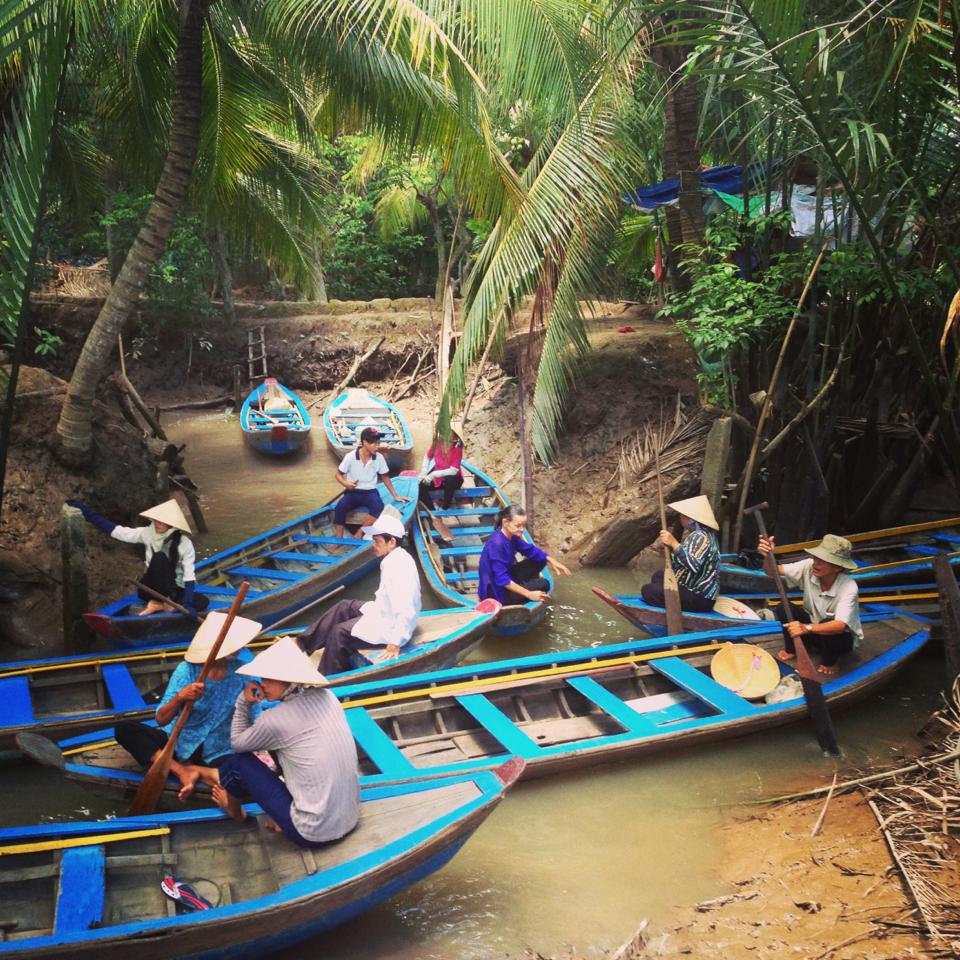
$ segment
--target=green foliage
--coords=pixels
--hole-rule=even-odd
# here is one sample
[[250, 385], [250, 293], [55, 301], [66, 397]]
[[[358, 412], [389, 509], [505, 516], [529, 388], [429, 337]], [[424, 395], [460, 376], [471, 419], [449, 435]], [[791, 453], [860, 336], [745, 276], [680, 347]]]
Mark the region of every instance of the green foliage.
[[35, 348], [35, 354], [42, 356], [48, 356], [55, 354], [58, 349], [63, 346], [63, 339], [49, 331], [38, 327], [34, 327], [34, 332], [37, 338], [38, 342]]

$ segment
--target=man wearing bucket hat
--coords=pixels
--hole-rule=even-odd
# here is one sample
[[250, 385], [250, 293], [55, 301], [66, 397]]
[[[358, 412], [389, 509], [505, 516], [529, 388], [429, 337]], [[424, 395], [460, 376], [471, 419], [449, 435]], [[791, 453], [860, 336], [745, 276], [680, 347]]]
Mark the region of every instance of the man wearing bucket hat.
[[383, 661], [396, 657], [413, 635], [421, 609], [421, 596], [419, 576], [414, 560], [400, 544], [405, 532], [402, 520], [391, 512], [384, 511], [372, 525], [363, 527], [363, 532], [372, 536], [373, 551], [380, 560], [380, 581], [374, 599], [366, 602], [352, 599], [339, 600], [299, 639], [302, 647], [309, 655], [323, 646], [320, 670], [328, 676], [350, 670], [352, 654], [361, 647], [384, 646], [385, 650], [377, 659]]
[[[822, 662], [818, 671], [829, 676], [837, 675], [839, 658], [852, 651], [863, 636], [859, 612], [858, 585], [845, 571], [856, 569], [856, 564], [852, 559], [852, 543], [843, 537], [827, 534], [818, 545], [804, 550], [811, 557], [793, 563], [777, 565], [787, 587], [803, 590], [803, 605], [791, 604], [793, 619], [784, 623], [785, 649], [777, 656], [786, 663], [795, 659], [795, 638], [801, 637], [805, 645], [820, 653]], [[775, 539], [771, 537], [759, 539], [759, 551], [764, 559], [764, 569], [771, 578], [773, 573]], [[787, 616], [778, 606], [775, 611], [778, 620], [785, 621]]]
[[180, 800], [185, 802], [199, 780], [212, 786], [218, 782], [217, 767], [230, 753], [230, 725], [235, 701], [244, 688], [244, 678], [238, 676], [238, 668], [251, 659], [249, 652], [242, 649], [261, 631], [261, 624], [242, 617], [235, 617], [205, 681], [199, 682], [200, 673], [226, 619], [226, 614], [218, 611], [209, 614], [195, 635], [181, 662], [172, 673], [163, 697], [156, 711], [156, 727], [130, 720], [119, 721], [114, 732], [116, 741], [144, 767], [148, 767], [163, 748], [182, 708], [191, 701], [194, 705], [177, 741], [171, 771], [181, 781]]
[[336, 480], [346, 491], [339, 499], [334, 510], [335, 536], [343, 537], [347, 514], [352, 510], [361, 509], [368, 511], [365, 523], [371, 524], [383, 509], [383, 502], [376, 488], [380, 478], [395, 501], [404, 502], [411, 499], [396, 493], [389, 475], [389, 468], [385, 458], [379, 451], [382, 434], [373, 426], [366, 426], [360, 433], [358, 446], [343, 457], [336, 474]]
[[[694, 612], [707, 612], [713, 609], [719, 590], [719, 573], [720, 553], [716, 533], [719, 528], [708, 498], [703, 495], [667, 504], [680, 515], [680, 522], [684, 532], [681, 541], [677, 540], [669, 530], [660, 530], [659, 541], [671, 550], [671, 565], [676, 576], [682, 610]], [[649, 583], [640, 588], [643, 598], [649, 605], [661, 607], [665, 605], [662, 571], [656, 571]]]
[[447, 441], [437, 431], [434, 435], [433, 442], [425, 454], [419, 475], [419, 499], [431, 512], [436, 505], [432, 498], [432, 491], [442, 490], [441, 509], [450, 509], [457, 490], [461, 488], [464, 481], [461, 465], [464, 451], [463, 434], [463, 420], [454, 418], [450, 423], [451, 436]]
[[[85, 520], [113, 538], [122, 542], [144, 545], [146, 570], [141, 577], [142, 583], [194, 612], [206, 609], [209, 600], [201, 594], [195, 594], [195, 550], [189, 536], [192, 531], [177, 501], [172, 499], [144, 511], [139, 515], [151, 521], [147, 526], [124, 527], [105, 518], [77, 499], [66, 500], [66, 504], [80, 510]], [[141, 597], [146, 603], [140, 615], [175, 611], [171, 605], [152, 599], [141, 593]]]
[[[241, 803], [248, 800], [258, 803], [270, 819], [264, 825], [280, 832], [301, 847], [320, 845], [339, 839], [356, 827], [359, 816], [359, 783], [356, 747], [340, 702], [327, 688], [329, 682], [311, 663], [294, 638], [285, 635], [237, 672], [257, 679], [247, 684], [236, 701], [231, 732], [232, 755], [221, 764], [219, 782], [213, 789], [214, 802], [239, 823], [247, 819]], [[282, 771], [283, 780], [255, 755], [255, 751], [271, 751]], [[254, 717], [255, 706], [264, 699], [278, 704]]]

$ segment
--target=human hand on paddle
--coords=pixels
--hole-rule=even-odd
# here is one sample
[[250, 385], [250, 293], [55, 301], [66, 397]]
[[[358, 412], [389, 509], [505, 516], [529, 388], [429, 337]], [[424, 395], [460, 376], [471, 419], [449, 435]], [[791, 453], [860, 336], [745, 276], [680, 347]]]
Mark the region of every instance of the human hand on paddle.
[[670, 531], [666, 529], [662, 529], [659, 534], [659, 540], [662, 545], [667, 547], [672, 550], [676, 549], [679, 545], [679, 542]]
[[760, 536], [758, 543], [758, 552], [764, 557], [774, 552], [775, 544], [775, 538], [771, 536], [769, 537]]
[[177, 698], [182, 702], [197, 702], [202, 696], [205, 689], [205, 683], [202, 681], [196, 681], [182, 688], [177, 694]]

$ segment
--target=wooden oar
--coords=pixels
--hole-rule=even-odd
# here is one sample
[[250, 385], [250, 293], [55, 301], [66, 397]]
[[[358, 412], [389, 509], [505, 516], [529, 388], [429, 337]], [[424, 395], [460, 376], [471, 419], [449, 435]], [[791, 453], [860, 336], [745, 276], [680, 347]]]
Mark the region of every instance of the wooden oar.
[[[833, 756], [839, 756], [840, 752], [835, 732], [820, 681], [801, 638], [795, 637], [794, 641], [797, 663], [797, 673], [800, 678], [809, 713], [813, 721], [818, 741], [823, 750]], [[773, 578], [779, 594], [786, 623], [795, 619], [783, 583], [776, 558], [771, 556]], [[769, 506], [766, 501], [744, 510], [744, 514], [753, 514], [757, 523], [761, 538], [768, 539], [762, 511]]]
[[[191, 700], [184, 705], [165, 746], [152, 763], [128, 810], [128, 815], [135, 816], [153, 812], [165, 787], [177, 741], [183, 727], [189, 718], [194, 704]], [[215, 661], [232, 623], [239, 611], [250, 584], [244, 580], [240, 585], [215, 642], [210, 651], [198, 679], [200, 683], [204, 681]]]
[[[663, 545], [664, 567], [663, 578], [664, 600], [666, 615], [666, 629], [668, 635], [675, 635], [683, 633], [683, 620], [677, 581], [672, 565], [670, 547]], [[655, 449], [655, 462], [661, 529], [667, 529], [666, 515], [659, 460], [659, 451]]]

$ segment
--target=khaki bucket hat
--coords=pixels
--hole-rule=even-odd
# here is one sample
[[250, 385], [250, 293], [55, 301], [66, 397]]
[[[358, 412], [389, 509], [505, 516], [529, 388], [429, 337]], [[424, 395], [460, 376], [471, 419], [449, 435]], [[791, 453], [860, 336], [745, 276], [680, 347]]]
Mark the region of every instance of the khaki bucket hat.
[[780, 680], [780, 671], [774, 658], [765, 650], [755, 645], [727, 643], [714, 656], [710, 665], [711, 675], [716, 682], [747, 699], [757, 699], [763, 697], [777, 686]]
[[313, 665], [294, 637], [282, 636], [271, 646], [257, 655], [251, 662], [237, 669], [235, 673], [256, 678], [271, 679], [294, 684], [318, 687], [329, 686], [329, 681]]
[[677, 512], [709, 527], [715, 530], [719, 530], [719, 525], [714, 514], [708, 498], [703, 495], [671, 503], [667, 505]]
[[857, 564], [852, 559], [852, 544], [848, 539], [832, 534], [826, 534], [819, 545], [804, 550], [807, 554], [848, 570], [853, 570], [857, 568]]
[[[209, 613], [185, 652], [184, 658], [188, 663], [203, 664], [214, 645], [222, 627], [227, 618], [227, 614], [217, 611]], [[260, 633], [262, 627], [260, 623], [241, 617], [235, 617], [218, 653], [217, 659], [223, 659], [237, 652], [244, 647]]]
[[140, 513], [141, 516], [154, 521], [158, 521], [189, 534], [193, 533], [177, 501], [172, 498], [165, 502]]

